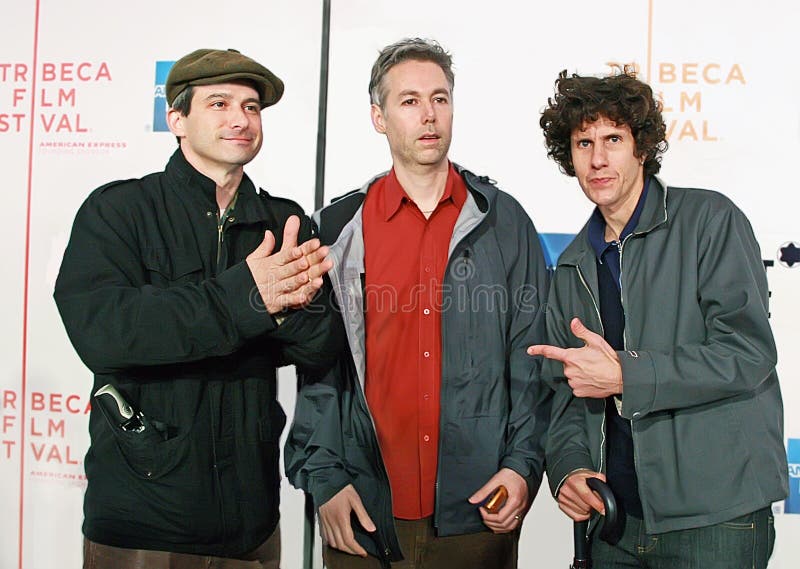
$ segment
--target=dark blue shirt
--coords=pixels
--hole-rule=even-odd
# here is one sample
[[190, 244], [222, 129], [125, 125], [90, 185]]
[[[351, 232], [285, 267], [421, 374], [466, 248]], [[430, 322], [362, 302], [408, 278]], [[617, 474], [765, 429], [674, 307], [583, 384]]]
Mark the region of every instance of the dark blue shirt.
[[[625, 321], [621, 298], [622, 287], [621, 278], [620, 252], [625, 239], [633, 233], [640, 219], [649, 186], [648, 178], [632, 215], [625, 225], [618, 241], [605, 242], [606, 221], [597, 207], [589, 221], [588, 238], [596, 257], [598, 280], [599, 306], [604, 338], [615, 350], [624, 350], [624, 331]], [[635, 471], [632, 436], [630, 423], [617, 412], [614, 396], [606, 399], [606, 439], [607, 461], [606, 474], [609, 485], [614, 493], [621, 508], [629, 514], [642, 518], [641, 502], [638, 493], [638, 480]]]

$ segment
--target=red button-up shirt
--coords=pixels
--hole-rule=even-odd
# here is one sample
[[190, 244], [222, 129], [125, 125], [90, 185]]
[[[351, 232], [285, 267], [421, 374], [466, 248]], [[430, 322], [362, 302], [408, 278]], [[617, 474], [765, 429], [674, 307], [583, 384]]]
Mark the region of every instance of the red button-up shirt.
[[447, 263], [449, 243], [455, 223], [466, 197], [466, 185], [451, 164], [444, 193], [428, 220], [399, 184], [394, 171], [374, 183], [367, 195], [363, 210], [363, 232], [365, 244], [366, 362], [366, 396], [375, 424], [392, 491], [394, 516], [404, 519], [419, 519], [433, 514], [438, 451], [441, 366], [441, 324], [442, 282]]

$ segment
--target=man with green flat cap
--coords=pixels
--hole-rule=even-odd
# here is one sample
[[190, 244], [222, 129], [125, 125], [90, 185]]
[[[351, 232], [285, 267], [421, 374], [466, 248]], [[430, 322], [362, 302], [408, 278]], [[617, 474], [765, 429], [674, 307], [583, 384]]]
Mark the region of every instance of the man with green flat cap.
[[163, 171], [138, 179], [112, 182], [92, 192], [78, 212], [53, 295], [76, 352], [95, 375], [90, 423], [91, 444], [85, 459], [87, 487], [84, 503], [84, 568], [108, 569], [206, 567], [233, 569], [280, 567], [278, 442], [286, 418], [276, 399], [276, 368], [290, 363], [308, 371], [326, 367], [336, 354], [342, 334], [330, 311], [318, 309], [325, 295], [316, 295], [331, 264], [298, 204], [259, 191], [242, 169], [257, 155], [262, 143], [261, 111], [281, 99], [284, 83], [265, 67], [235, 50], [201, 49], [178, 59], [167, 78], [168, 126], [180, 145]]

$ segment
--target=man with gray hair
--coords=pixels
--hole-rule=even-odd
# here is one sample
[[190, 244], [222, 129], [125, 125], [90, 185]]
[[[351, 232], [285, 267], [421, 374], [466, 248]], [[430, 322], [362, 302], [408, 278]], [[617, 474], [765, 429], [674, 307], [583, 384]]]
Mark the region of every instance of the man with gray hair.
[[546, 270], [537, 234], [523, 207], [485, 176], [478, 176], [447, 159], [452, 133], [454, 79], [450, 55], [434, 41], [408, 38], [383, 49], [373, 67], [369, 89], [373, 127], [388, 140], [393, 168], [315, 214], [323, 244], [330, 244], [334, 267], [329, 274], [345, 325], [349, 347], [332, 371], [322, 376], [304, 375], [285, 455], [289, 480], [313, 495], [321, 525], [326, 566], [332, 569], [388, 567], [429, 569], [470, 567], [516, 569], [520, 523], [540, 485], [543, 469], [542, 443], [549, 411], [536, 360], [524, 354], [530, 340], [543, 337], [542, 304], [546, 291]]
[[279, 101], [284, 85], [268, 68], [234, 50], [200, 49], [176, 61], [166, 82], [168, 126], [180, 144], [164, 170], [140, 179], [112, 182], [92, 192], [78, 212], [55, 288], [55, 298], [67, 332], [80, 357], [94, 374], [93, 407], [89, 421], [91, 443], [85, 459], [87, 483], [84, 505], [84, 569], [171, 568], [278, 569], [280, 561], [278, 441], [286, 419], [276, 399], [276, 368], [291, 362], [306, 370], [332, 362], [340, 348], [338, 322], [326, 311], [300, 310], [311, 302], [331, 264], [298, 204], [259, 191], [242, 169], [257, 155], [262, 143], [261, 110]]

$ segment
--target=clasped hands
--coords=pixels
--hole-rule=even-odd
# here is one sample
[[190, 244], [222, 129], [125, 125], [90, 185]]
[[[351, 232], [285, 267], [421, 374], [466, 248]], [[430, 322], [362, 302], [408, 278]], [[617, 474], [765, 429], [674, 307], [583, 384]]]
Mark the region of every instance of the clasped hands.
[[245, 260], [251, 272], [266, 310], [273, 315], [284, 310], [300, 308], [310, 303], [323, 283], [323, 275], [332, 268], [333, 262], [327, 258], [330, 248], [321, 244], [318, 238], [309, 239], [300, 245], [297, 244], [301, 220], [295, 215], [291, 215], [285, 224], [281, 249], [273, 254], [276, 241], [272, 231], [266, 231], [262, 242]]

